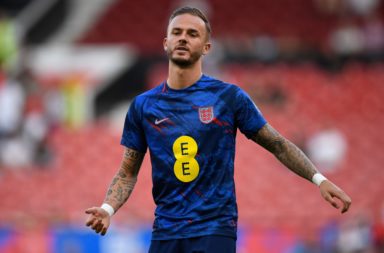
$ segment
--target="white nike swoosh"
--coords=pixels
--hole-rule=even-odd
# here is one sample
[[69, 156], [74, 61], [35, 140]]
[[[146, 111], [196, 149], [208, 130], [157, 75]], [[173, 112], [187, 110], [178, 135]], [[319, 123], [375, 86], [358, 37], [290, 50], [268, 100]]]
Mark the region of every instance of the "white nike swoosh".
[[158, 125], [163, 122], [169, 119], [170, 118], [165, 118], [160, 120], [156, 119], [155, 121], [155, 125]]

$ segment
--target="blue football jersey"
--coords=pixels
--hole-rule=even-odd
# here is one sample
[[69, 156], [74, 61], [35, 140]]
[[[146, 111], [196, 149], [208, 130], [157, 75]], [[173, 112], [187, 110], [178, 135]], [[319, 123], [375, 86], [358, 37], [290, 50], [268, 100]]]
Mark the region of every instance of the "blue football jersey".
[[185, 89], [171, 89], [166, 82], [136, 97], [129, 108], [125, 121], [121, 144], [127, 147], [144, 153], [149, 148], [152, 167], [152, 178], [153, 184], [152, 193], [156, 206], [152, 240], [163, 240], [194, 237], [206, 235], [220, 235], [236, 237], [238, 215], [235, 192], [234, 173], [235, 140], [237, 128], [249, 138], [265, 125], [266, 121], [256, 106], [247, 94], [241, 88], [204, 75], [198, 81]]

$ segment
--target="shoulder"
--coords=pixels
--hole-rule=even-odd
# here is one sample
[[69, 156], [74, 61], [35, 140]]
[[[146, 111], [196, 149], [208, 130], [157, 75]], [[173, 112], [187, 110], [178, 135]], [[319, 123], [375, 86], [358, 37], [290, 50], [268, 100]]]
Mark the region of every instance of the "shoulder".
[[205, 84], [209, 89], [221, 91], [221, 92], [226, 93], [228, 92], [234, 94], [242, 90], [241, 89], [241, 88], [234, 84], [230, 83], [217, 79], [217, 78], [206, 75], [204, 75], [200, 82], [204, 85]]
[[162, 93], [163, 87], [164, 87], [164, 83], [162, 83], [157, 86], [140, 94], [135, 97], [133, 103], [136, 105], [140, 105], [144, 104], [147, 100], [155, 97], [159, 95], [158, 94]]

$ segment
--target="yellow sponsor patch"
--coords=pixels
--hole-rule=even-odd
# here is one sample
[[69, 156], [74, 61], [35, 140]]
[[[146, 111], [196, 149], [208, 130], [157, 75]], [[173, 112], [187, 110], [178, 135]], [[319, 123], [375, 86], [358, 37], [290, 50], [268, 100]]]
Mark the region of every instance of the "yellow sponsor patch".
[[174, 166], [174, 173], [178, 180], [187, 183], [192, 181], [198, 177], [199, 173], [199, 165], [195, 157], [198, 151], [198, 147], [196, 141], [192, 137], [188, 136], [181, 136], [176, 139], [173, 145], [173, 152], [176, 159]]

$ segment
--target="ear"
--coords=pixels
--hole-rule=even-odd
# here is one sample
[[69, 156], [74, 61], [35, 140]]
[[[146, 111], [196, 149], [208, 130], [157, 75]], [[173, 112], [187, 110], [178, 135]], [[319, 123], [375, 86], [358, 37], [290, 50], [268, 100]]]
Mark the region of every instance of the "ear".
[[165, 37], [163, 41], [163, 45], [164, 51], [167, 51], [168, 46], [167, 45], [167, 38]]
[[211, 49], [212, 44], [209, 42], [207, 42], [204, 46], [203, 51], [203, 55], [204, 55], [208, 54]]

